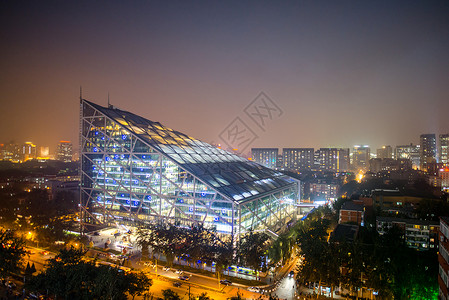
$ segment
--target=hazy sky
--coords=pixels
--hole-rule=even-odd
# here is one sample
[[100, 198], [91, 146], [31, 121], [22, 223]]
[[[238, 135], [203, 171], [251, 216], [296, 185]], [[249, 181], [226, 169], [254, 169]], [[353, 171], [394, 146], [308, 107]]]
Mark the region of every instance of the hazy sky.
[[[0, 143], [12, 140], [17, 142], [32, 141], [39, 145], [49, 145], [52, 152], [58, 140], [65, 139], [78, 143], [79, 119], [79, 86], [83, 87], [83, 97], [101, 105], [106, 105], [108, 92], [112, 104], [208, 142], [220, 142], [219, 134], [238, 116], [258, 135], [251, 147], [306, 147], [351, 146], [355, 144], [369, 144], [374, 149], [384, 144], [394, 145], [418, 142], [420, 133], [449, 133], [449, 1], [167, 1], [13, 1], [0, 2], [0, 88], [1, 92], [0, 129]], [[263, 90], [284, 113], [267, 123], [264, 132], [245, 116], [244, 108]]]

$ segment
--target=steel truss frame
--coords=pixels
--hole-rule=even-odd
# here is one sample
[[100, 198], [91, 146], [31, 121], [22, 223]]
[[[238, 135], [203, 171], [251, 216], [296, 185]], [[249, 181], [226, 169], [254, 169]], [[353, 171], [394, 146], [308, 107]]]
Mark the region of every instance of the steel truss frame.
[[[168, 156], [162, 153], [115, 121], [93, 107], [88, 106], [94, 113], [90, 115], [83, 115], [83, 105], [90, 105], [81, 100], [80, 124], [81, 174], [82, 180], [80, 198], [80, 224], [82, 229], [86, 224], [109, 225], [127, 220], [131, 222], [165, 220], [187, 226], [202, 223], [207, 227], [213, 227], [215, 223], [231, 227], [229, 233], [239, 236], [251, 229], [268, 229], [275, 233], [291, 219], [295, 219], [297, 212], [296, 203], [283, 203], [286, 193], [299, 193], [299, 182], [293, 187], [275, 190], [270, 194], [240, 202], [228, 198], [193, 174], [183, 168]], [[181, 180], [176, 181], [163, 172], [164, 164], [172, 164], [177, 170], [176, 176], [183, 174]], [[140, 163], [139, 167], [150, 171], [143, 180], [135, 171], [134, 162]], [[193, 209], [184, 210], [186, 204], [179, 203], [179, 199], [185, 199]], [[164, 189], [163, 182], [172, 187], [172, 194], [168, 194]], [[145, 155], [157, 156], [157, 160], [150, 161], [143, 159]], [[113, 178], [116, 188], [111, 188], [107, 183], [108, 178]], [[116, 196], [120, 193], [127, 194], [128, 200], [124, 201]], [[212, 197], [206, 198], [201, 196], [205, 188]], [[125, 145], [120, 138], [123, 132], [128, 140]], [[159, 202], [155, 204], [144, 200], [149, 196], [154, 203], [154, 197]], [[108, 128], [112, 123], [116, 129], [121, 128], [120, 133]], [[121, 173], [118, 179], [116, 170], [111, 170], [111, 166], [118, 168]], [[101, 139], [93, 139], [93, 132], [99, 133]], [[225, 204], [227, 209], [216, 207], [220, 203]], [[148, 152], [141, 152], [142, 144], [147, 148]], [[113, 144], [114, 152], [108, 151]], [[94, 167], [97, 172], [90, 172]], [[133, 201], [139, 204], [133, 206]], [[223, 214], [217, 212], [223, 210]], [[214, 221], [208, 221], [212, 217]]]

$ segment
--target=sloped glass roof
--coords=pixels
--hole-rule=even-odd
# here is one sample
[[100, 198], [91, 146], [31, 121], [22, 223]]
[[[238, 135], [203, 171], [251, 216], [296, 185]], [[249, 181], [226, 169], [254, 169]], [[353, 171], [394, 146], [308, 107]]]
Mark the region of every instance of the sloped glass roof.
[[85, 100], [84, 101], [122, 126], [127, 130], [178, 164], [183, 168], [207, 184], [212, 188], [234, 200], [240, 202], [255, 196], [291, 185], [294, 180], [284, 174], [268, 168], [206, 143], [169, 128], [159, 123], [148, 120], [132, 113], [115, 108], [106, 108]]

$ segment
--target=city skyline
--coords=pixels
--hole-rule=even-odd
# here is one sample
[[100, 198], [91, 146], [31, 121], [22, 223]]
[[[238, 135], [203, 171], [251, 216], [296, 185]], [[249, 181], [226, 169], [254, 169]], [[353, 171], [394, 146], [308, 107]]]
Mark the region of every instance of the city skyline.
[[448, 2], [405, 1], [368, 3], [286, 2], [279, 4], [264, 2], [133, 3], [125, 5], [119, 2], [35, 3], [3, 2], [1, 14], [3, 44], [1, 66], [2, 109], [0, 115], [1, 143], [31, 141], [35, 144], [49, 146], [52, 153], [58, 140], [70, 140], [77, 150], [79, 125], [79, 87], [83, 87], [83, 98], [107, 105], [109, 92], [110, 103], [125, 110], [138, 111], [143, 116], [172, 128], [180, 128], [206, 142], [221, 143], [219, 135], [235, 118], [244, 116], [244, 110], [261, 92], [265, 92], [284, 113], [262, 130], [246, 120], [259, 137], [248, 147], [270, 147], [289, 148], [298, 147], [351, 147], [356, 144], [368, 144], [373, 150], [385, 145], [419, 144], [419, 135], [427, 133], [444, 134], [449, 132], [446, 114], [449, 108], [449, 90], [445, 81], [449, 74], [449, 37]]

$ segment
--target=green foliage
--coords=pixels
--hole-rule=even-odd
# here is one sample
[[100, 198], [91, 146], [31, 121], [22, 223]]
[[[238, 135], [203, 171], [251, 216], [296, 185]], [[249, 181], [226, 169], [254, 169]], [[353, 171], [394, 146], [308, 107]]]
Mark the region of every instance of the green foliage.
[[127, 274], [126, 279], [128, 282], [128, 293], [133, 296], [133, 300], [136, 295], [139, 296], [143, 295], [148, 289], [148, 287], [152, 285], [153, 281], [144, 274], [144, 273], [140, 272], [138, 273], [133, 273]]
[[97, 267], [94, 262], [86, 262], [81, 259], [85, 251], [73, 249], [63, 249], [55, 258], [48, 260], [47, 269], [41, 273], [27, 281], [26, 286], [27, 289], [33, 291], [49, 292], [57, 297], [62, 297], [66, 299], [127, 299], [127, 293], [133, 296], [142, 294], [153, 283], [143, 274], [137, 274], [133, 273], [127, 274], [120, 269], [102, 265]]
[[24, 248], [25, 244], [24, 240], [16, 235], [15, 231], [7, 230], [0, 228], [0, 275], [4, 276], [10, 273], [18, 270], [21, 266], [22, 259], [26, 252]]
[[316, 212], [305, 221], [297, 223], [293, 230], [297, 235], [297, 243], [304, 258], [303, 263], [300, 268], [299, 280], [306, 282], [311, 281], [320, 283], [331, 287], [341, 285], [354, 292], [359, 288], [369, 288], [379, 292], [378, 299], [402, 299], [406, 298], [415, 299], [434, 299], [439, 290], [436, 279], [438, 275], [438, 266], [436, 254], [432, 251], [417, 251], [406, 246], [400, 230], [396, 226], [380, 237], [374, 229], [360, 228], [357, 240], [353, 243], [328, 243], [327, 238], [327, 231], [329, 222], [323, 212]]
[[215, 260], [216, 264], [215, 268], [218, 275], [229, 266], [231, 265], [233, 258], [234, 251], [233, 240], [231, 239], [228, 241], [224, 241], [223, 243], [219, 244], [216, 245], [215, 249], [213, 249], [215, 256]]
[[247, 266], [255, 270], [263, 270], [267, 267], [265, 257], [266, 252], [268, 249], [268, 243], [269, 237], [264, 233], [255, 233], [251, 231], [240, 239], [238, 248], [237, 249], [237, 257], [239, 258], [240, 264]]
[[167, 289], [162, 291], [164, 299], [165, 300], [181, 300], [181, 298], [177, 293], [170, 289]]
[[[137, 241], [138, 245], [145, 249], [152, 248], [152, 254], [157, 253], [162, 254], [167, 258], [167, 263], [171, 266], [175, 256], [182, 256], [191, 263], [200, 260], [209, 264], [215, 261], [216, 257], [223, 249], [223, 245], [212, 231], [206, 229], [201, 225], [194, 226], [189, 229], [182, 228], [169, 223], [161, 223], [159, 224], [149, 224], [137, 230]], [[225, 262], [224, 255], [222, 263]]]
[[198, 296], [198, 300], [211, 300], [211, 298], [206, 294], [208, 293], [203, 292], [205, 293], [203, 293]]

